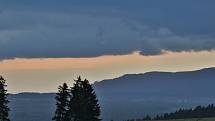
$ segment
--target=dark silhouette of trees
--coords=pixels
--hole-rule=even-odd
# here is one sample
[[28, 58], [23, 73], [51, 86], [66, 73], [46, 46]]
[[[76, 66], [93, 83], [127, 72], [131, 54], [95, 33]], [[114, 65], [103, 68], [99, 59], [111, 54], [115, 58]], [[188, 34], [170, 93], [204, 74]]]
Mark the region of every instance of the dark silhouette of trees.
[[8, 106], [6, 105], [10, 102], [7, 100], [7, 90], [5, 89], [7, 85], [6, 84], [5, 85], [6, 81], [1, 75], [0, 78], [0, 121], [10, 121], [9, 116], [9, 110], [10, 110]]
[[69, 107], [69, 111], [67, 112], [71, 113], [68, 115], [72, 118], [69, 119], [73, 119], [75, 121], [99, 121], [102, 119], [99, 119], [100, 113], [100, 106], [99, 106], [97, 98], [95, 93], [93, 89], [88, 80], [81, 80], [81, 77], [78, 77], [77, 81], [76, 79], [74, 85], [71, 89], [72, 98], [70, 100]]
[[[77, 80], [74, 80], [75, 82], [73, 86], [70, 90], [68, 96], [69, 94], [69, 102], [66, 101], [68, 100], [62, 99], [62, 101], [68, 102], [62, 106], [60, 102], [60, 107], [68, 107], [67, 108], [63, 108], [63, 117], [59, 117], [59, 120], [55, 120], [58, 121], [100, 121], [101, 119], [99, 118], [100, 114], [100, 107], [95, 93], [94, 90], [88, 80], [81, 80], [81, 76], [80, 78], [79, 76]], [[58, 104], [57, 102], [57, 107], [59, 107]], [[57, 109], [56, 112], [58, 112]], [[58, 99], [57, 97], [56, 99]], [[65, 109], [67, 110], [64, 110]], [[63, 120], [64, 119], [66, 120]]]
[[56, 98], [57, 104], [56, 102], [57, 107], [55, 113], [55, 115], [52, 120], [59, 121], [67, 121], [67, 113], [69, 98], [69, 91], [68, 87], [66, 83], [65, 83], [61, 86], [59, 86], [58, 91]]
[[69, 103], [67, 115], [68, 115], [68, 121], [75, 121], [79, 120], [82, 114], [81, 115], [82, 111], [80, 109], [82, 105], [81, 106], [82, 101], [80, 100], [83, 100], [83, 93], [82, 86], [82, 82], [80, 77], [79, 76], [77, 80], [73, 80], [76, 82], [73, 85], [73, 87], [71, 87], [71, 95]]
[[141, 121], [158, 120], [164, 120], [179, 119], [183, 119], [200, 118], [206, 118], [215, 117], [215, 108], [214, 104], [210, 104], [210, 105], [203, 107], [205, 106], [198, 106], [194, 108], [188, 109], [184, 109], [180, 108], [180, 109], [172, 113], [165, 113], [161, 115], [157, 115], [153, 118], [151, 118], [148, 114], [145, 118], [141, 119], [135, 119], [125, 120], [128, 121]]
[[203, 106], [198, 106], [192, 109], [193, 108], [189, 109], [180, 109], [173, 113], [166, 113], [162, 115], [159, 116], [159, 115], [154, 118], [156, 120], [161, 120], [176, 119], [182, 119], [197, 118], [202, 118], [215, 117], [215, 106], [212, 104], [209, 105], [205, 107]]
[[124, 120], [127, 121], [148, 121], [153, 119], [148, 115], [147, 115], [142, 119], [136, 119]]

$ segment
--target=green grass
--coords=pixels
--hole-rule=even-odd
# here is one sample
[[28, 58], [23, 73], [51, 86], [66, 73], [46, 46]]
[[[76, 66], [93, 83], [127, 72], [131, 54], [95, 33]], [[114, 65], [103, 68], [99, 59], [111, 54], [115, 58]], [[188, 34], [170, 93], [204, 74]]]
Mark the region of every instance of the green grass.
[[[180, 119], [166, 120], [155, 120], [158, 121], [215, 121], [215, 118], [195, 118], [193, 119]], [[152, 119], [152, 121], [153, 121], [153, 120]]]

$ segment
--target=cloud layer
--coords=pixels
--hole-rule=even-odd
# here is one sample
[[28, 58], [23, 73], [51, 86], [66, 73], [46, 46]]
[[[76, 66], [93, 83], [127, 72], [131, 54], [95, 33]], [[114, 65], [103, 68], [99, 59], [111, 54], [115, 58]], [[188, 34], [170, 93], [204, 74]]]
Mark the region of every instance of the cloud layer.
[[[163, 50], [174, 51], [198, 51], [207, 50], [209, 51], [215, 49], [215, 24], [214, 26], [215, 15], [213, 14], [215, 2], [208, 0], [204, 1], [184, 0], [174, 4], [171, 0], [166, 0], [161, 3], [155, 3], [147, 1], [134, 1], [111, 0], [107, 2], [96, 0], [89, 2], [82, 0], [78, 2], [72, 1], [67, 3], [52, 0], [54, 1], [40, 1], [26, 1], [22, 3], [9, 2], [5, 2], [1, 5], [0, 14], [0, 59], [19, 58], [37, 58], [60, 57], [92, 57], [106, 55], [121, 55], [131, 53], [135, 51], [139, 51], [145, 55], [152, 55], [161, 54]], [[195, 6], [192, 2], [196, 2]]]

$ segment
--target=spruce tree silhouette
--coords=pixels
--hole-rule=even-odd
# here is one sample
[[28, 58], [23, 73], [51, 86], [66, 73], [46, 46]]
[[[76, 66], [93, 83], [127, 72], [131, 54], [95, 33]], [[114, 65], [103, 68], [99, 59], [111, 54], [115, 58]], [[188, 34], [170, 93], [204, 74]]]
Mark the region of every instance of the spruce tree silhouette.
[[56, 98], [57, 104], [56, 102], [57, 107], [55, 113], [55, 115], [52, 120], [59, 121], [68, 121], [67, 118], [68, 120], [67, 116], [67, 112], [69, 100], [69, 91], [68, 87], [66, 83], [65, 83], [61, 86], [59, 86], [58, 91]]
[[71, 89], [71, 91], [72, 95], [70, 100], [68, 113], [69, 119], [68, 121], [99, 121], [102, 119], [99, 119], [100, 113], [100, 106], [99, 106], [97, 98], [95, 93], [94, 90], [90, 84], [88, 80], [85, 79], [83, 82], [81, 79], [81, 77], [78, 77], [77, 81], [76, 79], [74, 85]]
[[5, 85], [6, 81], [1, 75], [0, 78], [0, 121], [10, 121], [9, 116], [9, 110], [10, 110], [8, 106], [6, 105], [10, 102], [7, 100], [7, 90], [5, 89], [7, 85], [6, 84]]

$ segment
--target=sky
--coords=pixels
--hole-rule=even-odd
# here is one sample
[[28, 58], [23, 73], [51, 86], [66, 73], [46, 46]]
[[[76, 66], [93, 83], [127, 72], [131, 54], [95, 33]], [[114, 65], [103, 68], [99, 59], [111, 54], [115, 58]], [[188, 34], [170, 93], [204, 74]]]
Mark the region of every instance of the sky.
[[152, 71], [179, 71], [194, 70], [209, 67], [215, 67], [215, 27], [214, 0], [179, 0], [181, 1], [165, 0], [160, 1], [152, 0], [89, 0], [72, 0], [68, 1], [50, 0], [34, 0], [10, 1], [0, 0], [0, 74], [7, 79], [8, 91], [13, 93], [22, 92], [55, 92], [58, 85], [64, 82], [72, 83], [73, 79], [80, 75], [84, 78], [89, 79], [91, 83], [105, 79], [118, 77], [124, 74], [133, 73], [142, 73]]

